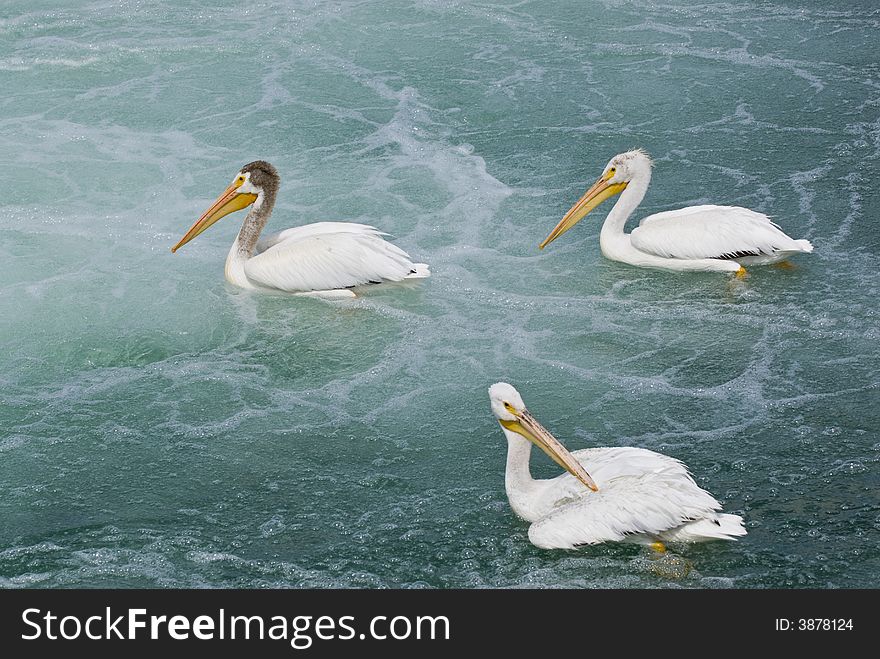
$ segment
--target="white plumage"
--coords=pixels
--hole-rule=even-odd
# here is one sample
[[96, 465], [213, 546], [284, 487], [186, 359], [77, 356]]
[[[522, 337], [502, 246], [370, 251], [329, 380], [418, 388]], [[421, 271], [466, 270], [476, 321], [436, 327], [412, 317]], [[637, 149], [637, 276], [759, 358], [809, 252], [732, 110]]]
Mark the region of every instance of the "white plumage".
[[372, 226], [350, 223], [322, 222], [284, 230], [261, 239], [256, 246], [256, 254], [244, 262], [244, 273], [250, 281], [260, 286], [292, 292], [333, 290], [385, 282], [398, 282], [408, 278], [428, 277], [429, 271], [426, 264], [414, 264], [403, 250], [382, 238], [384, 234]]
[[696, 206], [658, 213], [645, 217], [629, 235], [624, 232], [625, 223], [644, 197], [651, 179], [651, 160], [643, 150], [634, 150], [616, 156], [609, 161], [598, 180], [568, 212], [540, 246], [544, 247], [567, 231], [606, 199], [618, 194], [620, 198], [609, 213], [600, 232], [600, 245], [603, 255], [610, 259], [638, 266], [680, 271], [711, 271], [745, 273], [743, 265], [763, 265], [780, 262], [798, 253], [809, 253], [814, 249], [808, 239], [795, 240], [787, 235], [764, 214], [740, 207], [709, 205]]
[[698, 486], [680, 461], [645, 449], [626, 447], [582, 449], [572, 453], [599, 485], [598, 492], [591, 492], [568, 473], [546, 481], [544, 514], [530, 520], [529, 539], [537, 546], [543, 548], [571, 548], [581, 545], [620, 541], [647, 543], [657, 541], [702, 541], [712, 539], [728, 539], [745, 534], [740, 516], [719, 513], [721, 505], [713, 496]]
[[710, 205], [701, 205], [649, 215], [630, 234], [632, 246], [639, 251], [670, 259], [727, 259], [745, 265], [774, 263], [798, 253], [813, 251], [809, 241], [792, 239], [765, 215], [742, 207]]
[[353, 287], [429, 277], [431, 272], [426, 264], [412, 262], [406, 252], [383, 239], [384, 234], [374, 227], [355, 223], [337, 222], [321, 222], [288, 229], [260, 239], [260, 235], [272, 212], [280, 182], [277, 170], [266, 161], [255, 161], [242, 168], [229, 186], [195, 223], [172, 250], [176, 250], [200, 234], [225, 215], [252, 205], [228, 254], [225, 267], [225, 277], [230, 283], [245, 288], [268, 288], [297, 294], [329, 298], [354, 297]]
[[[498, 383], [489, 389], [492, 408], [508, 440], [508, 456], [505, 482], [508, 499], [515, 513], [530, 523], [529, 536], [532, 543], [541, 548], [573, 548], [581, 545], [608, 542], [633, 542], [647, 545], [657, 542], [696, 542], [719, 539], [730, 540], [746, 534], [741, 516], [720, 513], [721, 504], [709, 493], [696, 484], [684, 464], [673, 458], [641, 448], [621, 447], [586, 449], [570, 453], [528, 413], [517, 391], [510, 384]], [[569, 472], [552, 479], [532, 479], [529, 467], [531, 443], [535, 443]], [[586, 470], [586, 483], [575, 467]], [[597, 488], [596, 492], [590, 489], [590, 480]]]

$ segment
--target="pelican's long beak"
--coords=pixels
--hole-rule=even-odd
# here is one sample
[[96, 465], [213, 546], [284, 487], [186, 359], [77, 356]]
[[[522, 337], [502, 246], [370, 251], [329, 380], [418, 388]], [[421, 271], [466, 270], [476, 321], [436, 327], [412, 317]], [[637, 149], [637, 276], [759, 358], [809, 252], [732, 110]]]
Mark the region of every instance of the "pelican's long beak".
[[244, 208], [253, 203], [257, 199], [257, 195], [250, 193], [240, 193], [238, 189], [239, 185], [233, 182], [201, 216], [175, 246], [170, 249], [174, 252], [181, 247], [199, 235], [224, 216]]
[[540, 250], [570, 229], [594, 209], [607, 199], [622, 192], [627, 187], [627, 182], [609, 184], [610, 173], [601, 176], [566, 214], [543, 242], [539, 246]]
[[499, 419], [499, 423], [504, 427], [521, 435], [539, 447], [558, 464], [586, 486], [593, 491], [598, 491], [598, 486], [584, 468], [568, 450], [526, 410], [523, 410], [515, 420], [507, 420]]

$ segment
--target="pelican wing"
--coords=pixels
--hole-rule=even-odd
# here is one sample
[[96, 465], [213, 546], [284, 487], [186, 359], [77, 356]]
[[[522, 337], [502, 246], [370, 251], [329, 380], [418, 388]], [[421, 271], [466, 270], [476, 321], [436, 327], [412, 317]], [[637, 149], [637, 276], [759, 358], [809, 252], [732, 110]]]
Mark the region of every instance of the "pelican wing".
[[623, 540], [631, 534], [657, 535], [696, 520], [714, 520], [721, 506], [715, 498], [696, 484], [683, 464], [677, 460], [649, 451], [625, 447], [579, 451], [575, 454], [599, 485], [599, 492], [585, 492], [583, 486], [578, 498], [563, 500], [544, 517], [531, 525], [528, 538], [537, 546], [544, 548], [573, 548], [581, 545]]
[[640, 251], [665, 258], [696, 259], [714, 258], [735, 260], [747, 256], [770, 256], [785, 252], [809, 252], [813, 249], [809, 241], [792, 239], [765, 215], [741, 207], [702, 205], [654, 214], [643, 219], [640, 225], [631, 232], [631, 245]]
[[259, 241], [256, 255], [246, 261], [245, 272], [250, 280], [263, 286], [291, 292], [322, 291], [347, 288], [372, 283], [401, 280], [416, 273], [418, 269], [405, 252], [382, 238], [383, 234], [373, 227], [351, 223], [322, 222], [286, 230], [269, 236]]
[[358, 234], [380, 236], [385, 236], [389, 234], [380, 231], [375, 227], [358, 223], [342, 222], [319, 222], [290, 228], [261, 237], [256, 246], [256, 254], [262, 253], [277, 244], [286, 240], [303, 239], [311, 236], [344, 232]]

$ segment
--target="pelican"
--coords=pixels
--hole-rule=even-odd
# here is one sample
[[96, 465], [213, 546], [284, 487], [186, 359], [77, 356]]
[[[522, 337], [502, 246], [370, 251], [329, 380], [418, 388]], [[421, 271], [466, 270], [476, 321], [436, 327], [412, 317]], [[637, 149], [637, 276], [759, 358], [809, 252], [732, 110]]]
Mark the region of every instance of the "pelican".
[[[712, 495], [696, 485], [683, 462], [649, 450], [630, 447], [603, 447], [570, 452], [528, 412], [517, 389], [501, 381], [491, 386], [489, 392], [492, 410], [507, 439], [508, 449], [505, 484], [509, 503], [518, 516], [531, 523], [528, 539], [538, 547], [567, 549], [606, 542], [631, 542], [650, 546], [663, 553], [667, 542], [698, 542], [712, 540], [731, 540], [746, 534], [741, 516], [720, 513], [721, 505]], [[529, 466], [532, 443], [537, 445], [568, 472], [552, 479], [532, 479]]]
[[606, 258], [636, 266], [681, 271], [731, 272], [741, 278], [746, 275], [745, 266], [782, 263], [795, 254], [812, 252], [813, 247], [809, 240], [793, 240], [765, 215], [742, 207], [707, 205], [694, 206], [654, 214], [644, 218], [629, 235], [624, 232], [625, 223], [644, 197], [651, 179], [652, 160], [644, 150], [636, 149], [613, 157], [605, 167], [601, 176], [566, 214], [538, 248], [545, 247], [571, 228], [604, 201], [618, 194], [620, 198], [609, 213], [601, 229], [600, 244], [602, 253]]
[[405, 252], [382, 238], [383, 234], [374, 227], [355, 223], [323, 222], [287, 229], [260, 239], [260, 235], [272, 212], [280, 183], [280, 177], [275, 167], [264, 161], [254, 161], [241, 168], [229, 186], [203, 214], [171, 250], [175, 252], [223, 217], [252, 205], [227, 256], [224, 275], [231, 284], [248, 289], [274, 289], [297, 294], [325, 298], [356, 297], [351, 288], [365, 285], [430, 277], [428, 264], [413, 263]]

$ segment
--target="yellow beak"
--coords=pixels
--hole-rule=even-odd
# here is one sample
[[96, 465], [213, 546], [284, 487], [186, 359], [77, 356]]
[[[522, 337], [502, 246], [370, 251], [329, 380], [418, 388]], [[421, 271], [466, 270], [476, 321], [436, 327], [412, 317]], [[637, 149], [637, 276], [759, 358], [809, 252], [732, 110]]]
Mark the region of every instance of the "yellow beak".
[[224, 216], [247, 207], [257, 199], [257, 195], [250, 193], [238, 193], [238, 185], [232, 184], [218, 198], [201, 216], [175, 246], [170, 249], [174, 252], [181, 247], [199, 235]]
[[526, 410], [523, 410], [515, 420], [505, 420], [499, 419], [499, 423], [504, 427], [524, 437], [539, 447], [558, 464], [592, 491], [598, 491], [598, 486], [584, 468], [568, 450]]
[[627, 187], [627, 182], [609, 184], [607, 175], [602, 175], [566, 214], [543, 242], [538, 247], [542, 249], [575, 225], [589, 213], [607, 199], [622, 192]]

